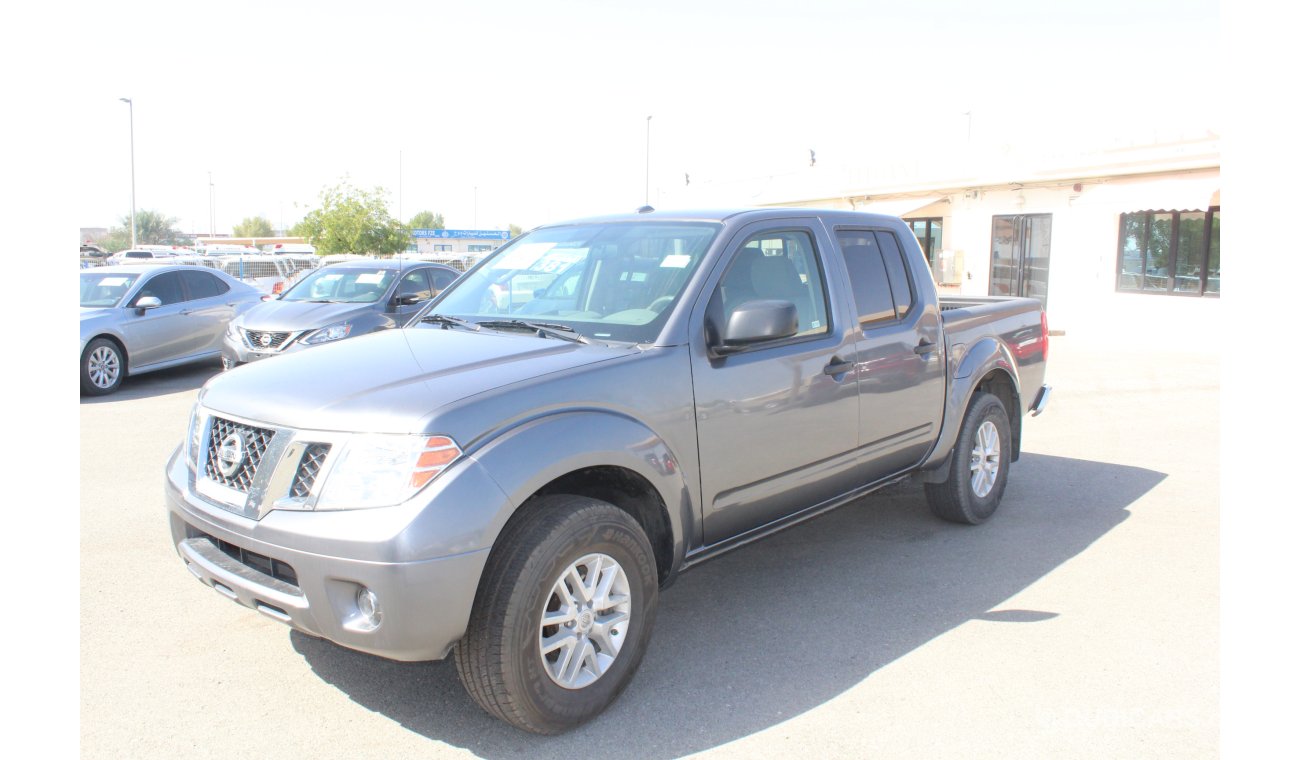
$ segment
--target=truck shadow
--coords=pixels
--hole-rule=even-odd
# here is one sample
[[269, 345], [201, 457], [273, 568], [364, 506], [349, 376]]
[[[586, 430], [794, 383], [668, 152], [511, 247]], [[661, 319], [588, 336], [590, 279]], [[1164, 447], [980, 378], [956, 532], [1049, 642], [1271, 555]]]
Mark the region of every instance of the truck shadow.
[[292, 645], [319, 676], [365, 708], [383, 714], [416, 733], [488, 757], [518, 756], [570, 758], [576, 755], [624, 755], [631, 746], [638, 757], [671, 758], [705, 750], [755, 733], [822, 705], [932, 639], [972, 619], [1027, 625], [1058, 616], [1051, 610], [998, 609], [1002, 603], [1074, 557], [1127, 518], [1128, 508], [1165, 478], [1165, 474], [1135, 467], [1026, 453], [1016, 465], [998, 516], [976, 528], [943, 523], [930, 515], [919, 485], [898, 485], [696, 568], [663, 594], [653, 638], [640, 671], [617, 702], [594, 721], [567, 734], [548, 738], [529, 735], [486, 716], [462, 690], [453, 663], [398, 663], [362, 654], [292, 631]]

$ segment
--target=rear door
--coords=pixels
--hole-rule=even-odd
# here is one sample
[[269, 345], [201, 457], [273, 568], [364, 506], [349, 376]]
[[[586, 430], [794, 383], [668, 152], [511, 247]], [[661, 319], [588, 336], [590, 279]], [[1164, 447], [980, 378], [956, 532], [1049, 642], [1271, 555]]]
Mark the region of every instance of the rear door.
[[224, 331], [235, 315], [234, 299], [229, 296], [230, 286], [214, 274], [196, 268], [191, 271], [181, 271], [180, 275], [186, 289], [186, 301], [180, 315], [187, 320], [192, 341], [187, 350], [191, 355], [220, 350]]
[[946, 392], [941, 322], [937, 308], [919, 297], [916, 277], [930, 277], [928, 271], [916, 274], [908, 265], [899, 238], [890, 229], [836, 228], [836, 237], [842, 251], [855, 306], [856, 376], [860, 399], [858, 425], [859, 451], [858, 461], [863, 484], [886, 477], [918, 463], [927, 453], [941, 426]]
[[[692, 372], [694, 382], [701, 475], [704, 541], [707, 545], [729, 538], [852, 489], [852, 455], [857, 443], [858, 393], [852, 374], [856, 339], [832, 305], [846, 303], [843, 280], [828, 276], [823, 257], [832, 245], [818, 219], [806, 218], [761, 222], [746, 226], [733, 239], [724, 255], [723, 268], [697, 304], [693, 318]], [[718, 334], [727, 316], [740, 304], [755, 299], [789, 300], [797, 306], [800, 332], [793, 337], [760, 344], [740, 353], [717, 357], [708, 350], [708, 334]]]

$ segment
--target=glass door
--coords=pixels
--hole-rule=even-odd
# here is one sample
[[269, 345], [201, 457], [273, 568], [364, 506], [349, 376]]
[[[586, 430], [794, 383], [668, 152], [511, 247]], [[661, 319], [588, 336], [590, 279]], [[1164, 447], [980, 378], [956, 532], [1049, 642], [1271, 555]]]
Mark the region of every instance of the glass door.
[[1046, 306], [1051, 239], [1051, 214], [1045, 214], [993, 216], [991, 255], [990, 295], [1035, 297]]

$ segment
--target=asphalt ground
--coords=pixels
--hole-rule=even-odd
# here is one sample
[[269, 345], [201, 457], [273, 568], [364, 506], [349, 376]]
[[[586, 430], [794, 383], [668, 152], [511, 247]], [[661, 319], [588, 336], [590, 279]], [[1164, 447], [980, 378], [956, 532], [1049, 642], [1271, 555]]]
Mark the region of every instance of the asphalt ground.
[[1213, 350], [1122, 349], [1066, 338], [1052, 339], [1048, 381], [1056, 388], [1046, 414], [1026, 421], [1023, 450], [998, 513], [982, 527], [955, 526], [931, 517], [918, 486], [899, 485], [698, 567], [663, 594], [656, 629], [641, 670], [620, 700], [591, 724], [550, 739], [525, 734], [486, 716], [466, 696], [450, 662], [407, 664], [385, 661], [300, 634], [216, 594], [187, 573], [170, 543], [162, 497], [163, 462], [181, 439], [197, 388], [219, 369], [215, 363], [127, 379], [119, 394], [80, 402], [80, 751], [84, 758], [229, 758], [555, 757], [954, 757], [1216, 757], [1219, 753], [1219, 357]]

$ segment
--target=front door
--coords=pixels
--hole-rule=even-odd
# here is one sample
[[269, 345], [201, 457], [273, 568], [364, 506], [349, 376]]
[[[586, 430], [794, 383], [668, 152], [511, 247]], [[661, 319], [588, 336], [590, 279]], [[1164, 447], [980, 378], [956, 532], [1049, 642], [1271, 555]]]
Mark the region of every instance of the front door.
[[775, 299], [795, 303], [799, 332], [793, 337], [756, 345], [741, 353], [711, 357], [701, 342], [692, 351], [703, 504], [704, 542], [710, 544], [735, 536], [851, 489], [854, 483], [853, 454], [858, 438], [858, 391], [854, 372], [856, 334], [831, 307], [845, 299], [823, 262], [831, 242], [811, 220], [786, 220], [750, 225], [730, 244], [727, 270], [709, 296], [703, 332], [719, 329], [738, 305], [752, 300]]
[[990, 286], [989, 294], [996, 296], [1036, 297], [1045, 307], [1047, 298], [1052, 219], [1050, 214], [993, 216]]

